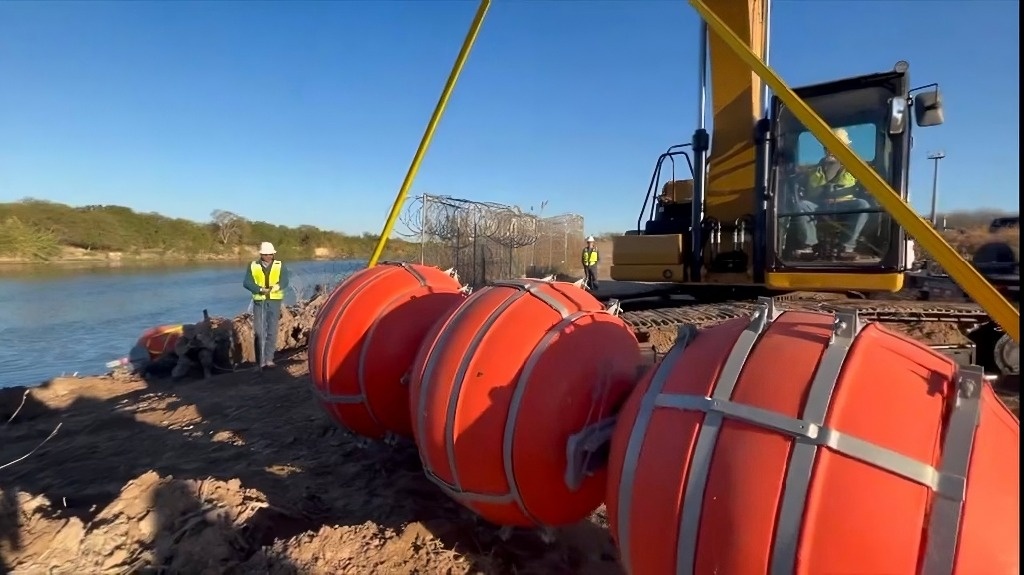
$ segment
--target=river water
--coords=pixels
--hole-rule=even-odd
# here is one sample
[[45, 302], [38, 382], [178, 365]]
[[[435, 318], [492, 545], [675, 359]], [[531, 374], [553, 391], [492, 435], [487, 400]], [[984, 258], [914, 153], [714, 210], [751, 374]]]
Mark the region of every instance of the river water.
[[[212, 316], [233, 317], [249, 309], [251, 298], [242, 286], [244, 264], [229, 265], [199, 265], [187, 267], [111, 267], [73, 268], [54, 266], [0, 267], [0, 387], [37, 384], [63, 374], [95, 375], [106, 372], [105, 363], [124, 357], [139, 335], [147, 328], [163, 324], [192, 323], [202, 319], [202, 310], [207, 309]], [[316, 284], [333, 284], [366, 264], [361, 261], [287, 262], [293, 279], [285, 302], [292, 303], [299, 297], [308, 297]]]

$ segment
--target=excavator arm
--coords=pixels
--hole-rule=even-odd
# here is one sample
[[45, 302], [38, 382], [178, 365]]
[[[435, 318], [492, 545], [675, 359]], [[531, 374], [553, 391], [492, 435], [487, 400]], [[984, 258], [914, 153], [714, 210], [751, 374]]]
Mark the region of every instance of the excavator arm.
[[[764, 116], [766, 95], [763, 82], [717, 35], [712, 34], [707, 39], [711, 96], [711, 111], [713, 122], [711, 133], [712, 146], [708, 157], [707, 176], [704, 197], [706, 211], [720, 221], [730, 223], [754, 212], [753, 184], [755, 180], [756, 148], [753, 135], [756, 123]], [[759, 58], [764, 60], [768, 52], [769, 0], [709, 0], [704, 4], [716, 13]]]
[[[706, 24], [702, 26], [699, 44], [698, 112], [693, 141], [687, 145], [693, 154], [692, 179], [678, 182], [667, 182], [661, 194], [662, 210], [673, 215], [648, 227], [646, 236], [638, 234], [615, 238], [612, 277], [620, 280], [675, 281], [699, 280], [699, 271], [703, 266], [702, 249], [710, 232], [690, 222], [704, 222], [706, 218], [731, 225], [739, 221], [749, 221], [757, 210], [754, 188], [757, 171], [757, 146], [753, 136], [756, 124], [764, 116], [766, 92], [763, 83], [720, 37], [708, 34]], [[718, 15], [759, 58], [765, 59], [768, 53], [770, 0], [711, 0], [705, 4]], [[706, 114], [710, 107], [711, 123]]]

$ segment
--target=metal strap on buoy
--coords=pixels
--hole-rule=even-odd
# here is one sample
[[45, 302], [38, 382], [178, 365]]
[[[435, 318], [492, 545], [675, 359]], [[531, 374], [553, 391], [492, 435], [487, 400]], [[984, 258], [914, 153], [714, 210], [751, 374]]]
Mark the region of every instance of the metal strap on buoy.
[[[492, 283], [489, 287], [514, 288], [486, 316], [460, 359], [446, 405], [444, 438], [450, 481], [439, 476], [424, 459], [424, 469], [428, 479], [449, 495], [457, 499], [490, 504], [515, 504], [521, 513], [536, 524], [543, 524], [529, 510], [525, 504], [515, 474], [513, 459], [516, 427], [520, 419], [525, 394], [539, 362], [559, 335], [578, 320], [597, 313], [608, 313], [602, 309], [574, 311], [556, 297], [540, 288], [544, 285], [554, 286], [558, 293], [580, 308], [586, 307], [584, 303], [576, 300], [572, 294], [560, 290], [552, 281], [532, 279], [513, 279]], [[513, 386], [501, 439], [502, 464], [508, 491], [501, 493], [485, 493], [466, 490], [459, 476], [455, 450], [456, 405], [472, 362], [485, 336], [504, 313], [518, 300], [531, 295], [557, 313], [560, 319], [546, 331], [525, 360]], [[427, 434], [426, 402], [432, 391], [429, 387], [438, 366], [432, 356], [425, 365], [417, 403], [416, 424], [421, 437]], [[580, 464], [567, 452], [573, 477], [566, 482], [572, 490], [586, 471], [574, 467]], [[447, 325], [454, 325], [469, 313], [472, 306], [461, 306], [449, 319]], [[453, 331], [445, 327], [435, 345], [436, 349], [446, 349]]]
[[820, 446], [931, 488], [935, 495], [929, 522], [922, 575], [950, 575], [958, 541], [968, 468], [979, 416], [983, 369], [974, 366], [960, 368], [957, 374], [957, 394], [945, 432], [939, 468], [823, 425], [843, 366], [850, 349], [863, 326], [855, 311], [837, 312], [833, 332], [817, 368], [801, 418], [793, 418], [772, 411], [729, 401], [753, 346], [779, 314], [771, 300], [760, 298], [760, 307], [733, 346], [709, 397], [661, 393], [674, 366], [696, 334], [696, 329], [682, 329], [678, 341], [653, 376], [652, 382], [643, 399], [627, 445], [619, 494], [618, 540], [623, 565], [631, 565], [630, 516], [636, 469], [644, 437], [656, 407], [702, 412], [706, 414], [698, 435], [685, 488], [678, 535], [676, 561], [676, 575], [693, 574], [704, 494], [712, 458], [724, 418], [732, 419], [778, 432], [796, 438], [788, 463], [778, 523], [774, 535], [771, 565], [772, 574], [787, 575], [794, 572], [798, 545], [814, 462]]
[[[333, 394], [330, 389], [320, 389], [311, 378], [310, 385], [315, 396], [324, 403], [343, 404], [359, 404], [365, 402], [365, 389], [363, 368], [367, 347], [363, 345], [358, 364], [358, 382], [360, 393], [356, 394]], [[357, 297], [371, 286], [387, 275], [383, 273], [379, 273], [353, 291], [332, 315], [334, 323], [328, 327], [327, 341], [333, 340], [336, 331], [342, 327], [339, 319], [344, 317], [345, 311]], [[381, 262], [378, 266], [387, 266], [403, 269], [415, 278], [421, 287], [427, 287], [428, 283], [425, 277], [416, 269], [407, 263], [403, 262]], [[328, 354], [324, 353], [320, 359], [322, 373], [327, 374], [330, 370]], [[376, 317], [367, 332], [369, 338], [384, 314]], [[320, 321], [326, 314], [320, 314], [314, 325], [314, 330], [318, 329]], [[374, 414], [368, 409], [369, 416], [376, 421]]]

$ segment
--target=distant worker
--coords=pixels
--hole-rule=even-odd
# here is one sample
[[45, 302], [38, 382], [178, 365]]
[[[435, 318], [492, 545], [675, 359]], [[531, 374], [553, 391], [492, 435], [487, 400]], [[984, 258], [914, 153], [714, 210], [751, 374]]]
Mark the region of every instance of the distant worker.
[[598, 286], [598, 281], [596, 275], [597, 265], [599, 261], [599, 253], [595, 246], [595, 238], [589, 235], [586, 239], [587, 246], [582, 250], [581, 260], [585, 274], [585, 285], [588, 290], [596, 290]]
[[259, 259], [250, 263], [243, 281], [243, 286], [253, 295], [253, 320], [255, 357], [258, 369], [275, 367], [274, 359], [282, 302], [289, 283], [289, 272], [282, 262], [275, 259], [276, 250], [271, 242], [262, 242], [259, 249]]
[[[799, 202], [801, 211], [812, 214], [819, 212], [826, 216], [830, 212], [839, 211], [868, 210], [871, 206], [865, 199], [854, 196], [853, 189], [858, 183], [854, 176], [848, 172], [832, 152], [825, 148], [823, 157], [806, 176], [807, 178], [804, 196]], [[844, 253], [853, 253], [870, 214], [865, 212], [837, 214], [829, 217], [842, 224], [843, 233], [840, 240]], [[804, 232], [803, 251], [809, 251], [818, 243], [816, 223], [814, 218], [806, 216], [801, 218]], [[851, 146], [851, 140], [845, 128], [836, 128], [832, 132], [847, 146]]]

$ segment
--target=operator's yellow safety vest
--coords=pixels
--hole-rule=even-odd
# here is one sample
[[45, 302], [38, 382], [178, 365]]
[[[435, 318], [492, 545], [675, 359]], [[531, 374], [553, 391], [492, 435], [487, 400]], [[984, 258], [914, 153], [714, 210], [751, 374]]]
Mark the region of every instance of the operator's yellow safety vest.
[[596, 248], [584, 248], [582, 252], [582, 256], [581, 261], [584, 266], [592, 266], [597, 264], [598, 260], [598, 252]]
[[[271, 287], [272, 289], [269, 295], [270, 300], [282, 300], [284, 297], [284, 292], [277, 286], [280, 281], [282, 263], [276, 260], [271, 265], [269, 278], [266, 277], [261, 263], [257, 261], [252, 262], [250, 266], [250, 270], [255, 283], [260, 287]], [[269, 297], [261, 294], [253, 294], [254, 301], [263, 301]]]
[[[833, 185], [837, 189], [853, 188], [857, 183], [856, 179], [844, 168], [840, 167], [839, 171], [831, 180], [827, 178], [822, 167], [818, 165], [808, 178], [808, 189], [813, 190], [812, 195], [816, 196], [820, 195], [824, 188], [829, 185]], [[852, 194], [834, 195], [827, 199], [839, 202], [856, 199], [856, 196]]]

